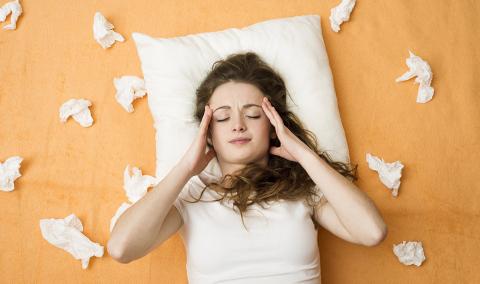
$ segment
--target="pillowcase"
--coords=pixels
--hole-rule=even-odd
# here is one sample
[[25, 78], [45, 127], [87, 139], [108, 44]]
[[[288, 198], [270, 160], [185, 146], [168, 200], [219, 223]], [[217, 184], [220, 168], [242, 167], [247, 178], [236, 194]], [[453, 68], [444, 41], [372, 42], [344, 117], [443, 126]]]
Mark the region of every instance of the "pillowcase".
[[[132, 33], [140, 60], [148, 97], [148, 105], [153, 117], [156, 134], [156, 176], [161, 179], [177, 164], [196, 137], [199, 124], [194, 118], [195, 100], [195, 91], [211, 69], [214, 62], [224, 58], [233, 53], [253, 51], [282, 76], [291, 97], [287, 99], [287, 105], [301, 120], [306, 128], [314, 133], [317, 137], [320, 149], [328, 152], [334, 160], [349, 163], [348, 148], [338, 109], [330, 67], [321, 32], [320, 15], [307, 15], [293, 17], [268, 20], [239, 29], [233, 28], [215, 32], [209, 32], [170, 38], [156, 38], [137, 32]], [[220, 177], [221, 173], [218, 161], [214, 158], [202, 173], [212, 177]]]

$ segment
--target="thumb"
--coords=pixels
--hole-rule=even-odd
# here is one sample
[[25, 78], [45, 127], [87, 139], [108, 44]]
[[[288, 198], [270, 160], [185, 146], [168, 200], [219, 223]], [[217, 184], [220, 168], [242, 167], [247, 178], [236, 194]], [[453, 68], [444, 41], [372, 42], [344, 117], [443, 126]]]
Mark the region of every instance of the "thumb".
[[211, 149], [207, 152], [206, 157], [207, 161], [209, 161], [215, 157], [216, 155], [216, 153], [214, 149]]
[[270, 149], [270, 153], [274, 155], [280, 156], [281, 152], [281, 148], [280, 150], [281, 147], [271, 147]]

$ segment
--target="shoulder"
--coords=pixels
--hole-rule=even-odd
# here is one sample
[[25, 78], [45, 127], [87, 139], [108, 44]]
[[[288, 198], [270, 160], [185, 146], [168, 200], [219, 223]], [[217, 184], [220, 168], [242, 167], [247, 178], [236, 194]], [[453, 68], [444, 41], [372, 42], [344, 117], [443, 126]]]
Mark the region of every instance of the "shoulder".
[[[194, 201], [202, 196], [202, 201], [206, 195], [210, 194], [209, 190], [206, 187], [206, 180], [198, 175], [195, 175], [187, 182], [181, 191], [177, 199], [177, 200], [180, 199], [184, 204], [184, 201]], [[203, 192], [205, 188], [205, 191], [202, 195], [202, 190]]]

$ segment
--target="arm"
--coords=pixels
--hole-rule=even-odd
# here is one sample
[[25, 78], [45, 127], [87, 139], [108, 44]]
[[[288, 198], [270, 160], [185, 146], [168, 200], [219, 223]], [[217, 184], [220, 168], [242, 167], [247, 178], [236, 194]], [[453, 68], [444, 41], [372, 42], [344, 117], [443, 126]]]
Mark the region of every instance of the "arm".
[[316, 207], [316, 213], [315, 217], [318, 223], [334, 234], [350, 242], [370, 246], [376, 245], [384, 239], [387, 233], [387, 227], [372, 200], [351, 182], [331, 167], [315, 153], [307, 147], [300, 156], [299, 162], [323, 193], [328, 202], [325, 205]]
[[209, 149], [206, 153], [207, 145], [207, 135], [212, 115], [212, 111], [208, 105], [206, 105], [197, 136], [180, 161], [157, 186], [129, 208], [121, 215], [113, 229], [110, 240], [108, 242], [107, 250], [112, 257], [123, 263], [129, 262], [143, 256], [152, 250], [181, 226], [182, 221], [175, 207], [172, 206], [183, 188], [190, 178], [200, 173], [216, 155], [214, 149]]
[[347, 240], [369, 246], [378, 244], [387, 235], [387, 227], [371, 199], [353, 184], [334, 169], [313, 151], [285, 126], [281, 117], [265, 96], [262, 104], [262, 108], [269, 119], [281, 144], [279, 148], [274, 146], [270, 148], [270, 153], [301, 164], [311, 178], [324, 194], [328, 202], [322, 213], [319, 205], [315, 217], [318, 223], [323, 225], [333, 233]]
[[149, 252], [161, 233], [162, 226], [174, 202], [185, 185], [192, 176], [187, 169], [180, 164], [177, 164], [162, 181], [142, 198], [125, 211], [120, 217], [113, 229], [107, 245], [107, 249], [110, 255], [119, 262], [126, 263], [139, 258], [143, 256]]

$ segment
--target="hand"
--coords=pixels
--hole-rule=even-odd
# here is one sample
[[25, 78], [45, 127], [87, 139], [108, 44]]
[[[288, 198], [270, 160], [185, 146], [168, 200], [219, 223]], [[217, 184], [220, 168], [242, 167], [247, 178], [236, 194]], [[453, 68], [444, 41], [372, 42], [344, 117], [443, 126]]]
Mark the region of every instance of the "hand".
[[199, 131], [194, 141], [181, 159], [180, 164], [184, 166], [189, 172], [193, 176], [200, 174], [203, 170], [208, 164], [216, 155], [214, 149], [210, 149], [206, 154], [205, 152], [207, 145], [207, 140], [208, 130], [212, 115], [212, 111], [210, 107], [206, 105], [203, 117], [199, 127]]
[[272, 146], [270, 149], [270, 153], [281, 157], [291, 161], [298, 162], [301, 154], [308, 146], [304, 143], [284, 125], [282, 119], [275, 109], [268, 100], [268, 98], [264, 96], [262, 103], [262, 108], [268, 118], [275, 129], [276, 134], [281, 144], [280, 147], [276, 147]]

